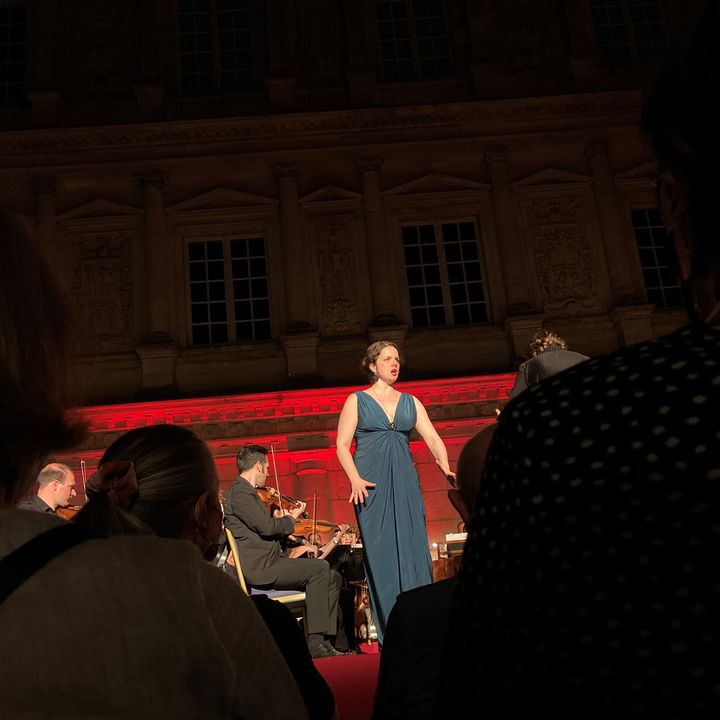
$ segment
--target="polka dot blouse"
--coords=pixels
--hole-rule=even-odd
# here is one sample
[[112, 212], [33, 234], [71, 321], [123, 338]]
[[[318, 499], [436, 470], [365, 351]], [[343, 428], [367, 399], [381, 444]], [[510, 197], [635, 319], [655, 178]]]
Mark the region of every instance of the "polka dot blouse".
[[616, 713], [637, 718], [720, 718], [720, 330], [693, 324], [659, 341], [644, 343], [577, 366], [526, 391], [505, 408], [491, 449], [460, 575], [447, 660], [453, 667], [443, 703], [451, 717], [460, 712], [484, 718], [517, 718], [546, 711], [551, 717], [608, 718]]

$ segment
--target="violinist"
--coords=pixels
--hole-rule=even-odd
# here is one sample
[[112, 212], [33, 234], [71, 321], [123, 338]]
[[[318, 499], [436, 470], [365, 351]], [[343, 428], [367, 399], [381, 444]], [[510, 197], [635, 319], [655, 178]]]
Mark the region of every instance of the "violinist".
[[67, 508], [70, 504], [71, 499], [76, 495], [76, 481], [73, 471], [69, 466], [58, 463], [50, 463], [41, 470], [37, 478], [38, 486], [37, 494], [20, 502], [17, 507], [21, 509], [55, 514], [58, 508]]
[[292, 534], [305, 506], [304, 502], [291, 509], [281, 509], [276, 513], [280, 517], [270, 517], [257, 494], [256, 488], [265, 486], [269, 466], [267, 449], [258, 445], [248, 445], [239, 450], [236, 460], [239, 476], [225, 494], [224, 501], [225, 524], [236, 539], [240, 568], [248, 584], [261, 589], [304, 590], [306, 594], [307, 647], [314, 658], [341, 655], [333, 646], [331, 640], [337, 632], [338, 601], [341, 579], [325, 560], [306, 558], [289, 559], [282, 553], [281, 540]]

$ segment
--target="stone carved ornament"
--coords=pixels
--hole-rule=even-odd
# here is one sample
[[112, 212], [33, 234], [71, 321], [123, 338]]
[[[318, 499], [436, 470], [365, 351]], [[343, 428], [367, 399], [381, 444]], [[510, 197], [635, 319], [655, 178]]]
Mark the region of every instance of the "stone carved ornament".
[[122, 352], [132, 349], [133, 343], [131, 328], [132, 318], [131, 251], [132, 243], [130, 238], [122, 233], [89, 233], [71, 237], [75, 258], [72, 288], [72, 298], [77, 308], [80, 321], [80, 354]]
[[72, 14], [72, 20], [66, 20], [72, 27], [78, 27], [76, 39], [82, 37], [74, 46], [79, 72], [67, 74], [66, 81], [70, 83], [73, 95], [88, 98], [117, 97], [128, 91], [132, 64], [127, 59], [136, 57], [140, 49], [132, 31], [137, 26], [136, 9], [133, 3], [119, 3], [112, 0], [77, 0], [67, 4], [68, 15]]
[[250, 146], [256, 152], [269, 151], [274, 148], [287, 150], [287, 138], [293, 138], [296, 144], [323, 147], [340, 142], [361, 143], [364, 136], [370, 142], [377, 142], [381, 133], [390, 132], [394, 139], [453, 137], [460, 131], [465, 136], [495, 135], [500, 127], [506, 130], [527, 131], [538, 133], [559, 130], [566, 132], [576, 127], [601, 126], [635, 126], [642, 97], [641, 91], [619, 91], [603, 94], [602, 103], [593, 95], [528, 98], [489, 103], [479, 112], [477, 103], [451, 103], [430, 108], [402, 107], [275, 116], [191, 121], [178, 121], [171, 124], [155, 123], [106, 127], [60, 128], [18, 131], [0, 136], [0, 167], [24, 166], [38, 162], [37, 155], [74, 160], [80, 150], [88, 163], [99, 157], [125, 157], [133, 153], [141, 153], [144, 159], [187, 152], [195, 146], [222, 145], [227, 152]]
[[341, 81], [344, 64], [344, 50], [341, 40], [343, 29], [343, 24], [339, 9], [339, 3], [322, 0], [305, 0], [295, 5], [298, 18], [297, 28], [301, 35], [299, 39], [301, 50], [298, 60], [302, 65], [303, 84], [324, 84]]
[[318, 234], [317, 240], [320, 251], [320, 269], [321, 305], [323, 335], [345, 335], [359, 333], [361, 328], [358, 316], [358, 308], [357, 291], [355, 283], [356, 272], [353, 254], [351, 224], [349, 219], [333, 218], [317, 225], [316, 230]]
[[503, 29], [502, 38], [502, 62], [509, 71], [519, 71], [548, 66], [557, 60], [559, 43], [554, 31], [554, 23], [548, 20], [554, 13], [552, 5], [544, 0], [506, 0], [498, 6]]
[[592, 314], [602, 311], [598, 297], [597, 278], [590, 249], [581, 219], [580, 204], [577, 199], [568, 198], [560, 202], [555, 201], [548, 205], [533, 203], [530, 207], [530, 218], [532, 245], [536, 268], [536, 273], [544, 303], [543, 312], [549, 316], [579, 316]]

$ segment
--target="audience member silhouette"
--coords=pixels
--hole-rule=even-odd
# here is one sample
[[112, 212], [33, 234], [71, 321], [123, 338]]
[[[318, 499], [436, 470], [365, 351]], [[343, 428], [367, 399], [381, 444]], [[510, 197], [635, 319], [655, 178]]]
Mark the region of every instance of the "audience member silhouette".
[[588, 359], [587, 356], [567, 349], [567, 343], [564, 338], [552, 331], [544, 329], [535, 333], [529, 342], [526, 354], [530, 358], [519, 366], [513, 386], [507, 399], [511, 400], [530, 387], [553, 375]]
[[720, 365], [720, 247], [716, 217], [720, 188], [720, 119], [716, 75], [719, 48], [720, 2], [709, 2], [690, 50], [661, 67], [642, 120], [661, 166], [660, 203], [667, 225], [672, 231], [695, 322], [666, 337], [582, 363], [522, 394], [500, 415], [459, 577], [450, 657], [454, 664], [440, 706], [444, 715], [511, 718], [535, 716], [605, 718], [620, 713], [636, 718], [716, 717], [720, 711], [716, 641], [720, 625], [720, 485]]
[[[55, 717], [140, 717], [150, 719], [178, 718], [307, 717], [303, 701], [276, 646], [251, 601], [229, 579], [203, 561], [195, 547], [152, 537], [95, 538], [88, 530], [45, 513], [19, 511], [13, 507], [28, 492], [49, 455], [70, 449], [82, 438], [83, 428], [66, 415], [65, 379], [69, 342], [69, 308], [48, 268], [14, 221], [0, 216], [0, 559], [0, 633], [3, 649], [0, 689], [3, 716], [16, 718]], [[280, 677], [286, 695], [262, 691], [268, 677]], [[68, 690], [70, 673], [81, 680], [75, 693]]]
[[[107, 448], [100, 462], [101, 471], [90, 478], [87, 485], [89, 501], [74, 521], [103, 534], [135, 533], [148, 530], [162, 537], [188, 540], [198, 547], [206, 559], [215, 558], [217, 538], [221, 531], [222, 513], [219, 497], [219, 481], [214, 460], [206, 444], [189, 429], [173, 425], [156, 425], [135, 429], [121, 436]], [[298, 685], [311, 718], [327, 720], [334, 715], [335, 704], [332, 692], [313, 664], [302, 633], [290, 611], [279, 603], [259, 595], [252, 599], [273, 635]], [[279, 679], [275, 686], [277, 692], [285, 691]]]
[[[394, 720], [402, 718], [417, 720], [434, 720], [437, 716], [435, 709], [436, 694], [448, 673], [442, 662], [451, 609], [451, 601], [456, 582], [454, 577], [401, 593], [389, 616], [381, 658], [380, 669], [373, 716], [374, 720]], [[465, 523], [469, 523], [484, 466], [486, 454], [496, 426], [492, 424], [484, 428], [466, 443], [458, 459], [456, 487], [448, 490], [449, 499]]]

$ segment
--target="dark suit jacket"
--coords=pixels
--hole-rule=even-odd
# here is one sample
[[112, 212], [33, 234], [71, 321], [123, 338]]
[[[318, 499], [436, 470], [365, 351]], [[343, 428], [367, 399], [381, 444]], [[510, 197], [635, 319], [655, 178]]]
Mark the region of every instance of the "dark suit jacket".
[[269, 585], [278, 578], [273, 566], [283, 556], [280, 544], [280, 538], [292, 533], [294, 528], [294, 521], [292, 517], [272, 518], [258, 496], [253, 486], [242, 477], [238, 477], [225, 495], [224, 502], [225, 524], [236, 539], [242, 572], [249, 583], [257, 585]]
[[450, 670], [442, 663], [451, 609], [451, 603], [457, 579], [454, 577], [400, 593], [389, 616], [384, 636], [373, 716], [373, 720], [398, 720], [402, 718], [417, 720], [431, 720], [441, 716], [436, 711], [436, 693]]
[[557, 349], [559, 350], [549, 350], [521, 364], [518, 370], [513, 387], [507, 399], [511, 400], [528, 388], [557, 373], [567, 369], [588, 359], [585, 355], [571, 351]]
[[38, 495], [33, 495], [32, 497], [22, 500], [17, 506], [18, 509], [27, 510], [38, 512], [56, 514]]

